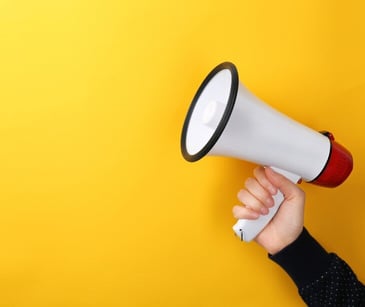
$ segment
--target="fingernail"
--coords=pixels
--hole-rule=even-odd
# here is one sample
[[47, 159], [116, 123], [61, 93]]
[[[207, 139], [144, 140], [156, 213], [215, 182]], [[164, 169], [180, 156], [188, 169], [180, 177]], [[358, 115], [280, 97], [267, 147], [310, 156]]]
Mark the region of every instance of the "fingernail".
[[268, 208], [264, 207], [262, 208], [261, 209], [261, 213], [264, 215], [268, 214], [269, 212]]

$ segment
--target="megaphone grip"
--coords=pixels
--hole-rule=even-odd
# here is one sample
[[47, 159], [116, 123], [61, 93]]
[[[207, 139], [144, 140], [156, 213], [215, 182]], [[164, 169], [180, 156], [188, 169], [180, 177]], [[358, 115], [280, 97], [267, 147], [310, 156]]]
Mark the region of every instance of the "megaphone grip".
[[[274, 202], [274, 206], [269, 209], [269, 213], [266, 215], [261, 215], [257, 220], [239, 219], [233, 227], [235, 234], [243, 241], [249, 242], [255, 238], [266, 226], [275, 215], [280, 207], [284, 199], [284, 196], [279, 190], [276, 195], [273, 196]], [[284, 170], [273, 167], [272, 168], [274, 171], [283, 175], [291, 181], [297, 184], [301, 178], [301, 177], [297, 175]]]

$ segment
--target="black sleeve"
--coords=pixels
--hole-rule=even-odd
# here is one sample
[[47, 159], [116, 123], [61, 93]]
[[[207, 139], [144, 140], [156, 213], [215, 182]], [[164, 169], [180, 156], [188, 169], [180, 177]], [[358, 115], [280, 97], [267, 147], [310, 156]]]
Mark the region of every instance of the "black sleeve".
[[294, 282], [298, 288], [299, 294], [307, 305], [313, 307], [317, 307], [334, 306], [338, 307], [342, 306], [347, 307], [354, 306], [358, 307], [365, 306], [365, 287], [357, 278], [353, 271], [343, 260], [333, 253], [327, 253], [319, 243], [310, 235], [308, 231], [304, 228], [300, 236], [293, 243], [274, 255], [269, 255], [269, 258], [278, 264], [284, 269]]

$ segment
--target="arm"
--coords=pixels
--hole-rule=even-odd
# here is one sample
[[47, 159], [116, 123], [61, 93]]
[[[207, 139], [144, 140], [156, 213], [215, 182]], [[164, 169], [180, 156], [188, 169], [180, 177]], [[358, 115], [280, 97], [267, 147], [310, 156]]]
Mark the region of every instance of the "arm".
[[308, 232], [304, 227], [303, 231], [295, 241], [273, 256], [269, 254], [269, 258], [281, 266], [297, 285], [299, 293], [308, 306], [365, 306], [365, 288], [358, 279], [350, 267], [340, 258], [335, 254], [326, 252], [318, 242]]
[[329, 253], [315, 240], [303, 226], [305, 194], [299, 187], [280, 175], [267, 168], [258, 167], [254, 171], [254, 178], [246, 179], [245, 188], [238, 193], [238, 197], [245, 206], [234, 206], [233, 211], [236, 218], [256, 219], [260, 214], [265, 214], [272, 204], [270, 200], [279, 188], [285, 196], [285, 199], [276, 215], [263, 231], [254, 240], [263, 247], [269, 254], [269, 258], [281, 266], [294, 281], [303, 300], [310, 306], [365, 306], [365, 288], [357, 279], [350, 267], [335, 254]]

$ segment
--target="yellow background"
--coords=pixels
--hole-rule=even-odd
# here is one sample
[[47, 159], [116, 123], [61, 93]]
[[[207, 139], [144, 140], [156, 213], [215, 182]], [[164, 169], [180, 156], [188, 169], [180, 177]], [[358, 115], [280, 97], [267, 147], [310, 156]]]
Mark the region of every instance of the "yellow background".
[[361, 1], [256, 1], [212, 0], [158, 1], [2, 0], [0, 4], [0, 181], [0, 306], [101, 306], [167, 306], [304, 306], [288, 276], [266, 257], [266, 253], [254, 243], [243, 244], [233, 236], [231, 228], [235, 221], [231, 214], [231, 207], [237, 203], [236, 193], [254, 166], [248, 163], [226, 158], [208, 158], [192, 164], [185, 162], [180, 153], [180, 131], [189, 104], [200, 82], [215, 65], [228, 59], [237, 65], [241, 80], [258, 96], [282, 112], [317, 130], [329, 129], [353, 153], [355, 166], [351, 177], [338, 189], [328, 189], [302, 184], [307, 196], [306, 225], [329, 251], [335, 251], [351, 265], [360, 279], [365, 280], [365, 210], [363, 192], [365, 161], [364, 121], [365, 79], [364, 7]]

